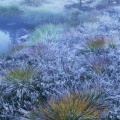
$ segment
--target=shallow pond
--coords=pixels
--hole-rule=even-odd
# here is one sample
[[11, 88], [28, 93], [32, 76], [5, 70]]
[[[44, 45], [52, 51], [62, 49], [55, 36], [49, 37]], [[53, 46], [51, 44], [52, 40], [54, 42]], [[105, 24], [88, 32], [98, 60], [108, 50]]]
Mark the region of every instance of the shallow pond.
[[16, 23], [3, 24], [0, 20], [0, 56], [5, 54], [9, 52], [10, 48], [12, 45], [15, 46], [13, 45], [24, 44], [28, 39], [29, 41], [30, 33], [35, 27], [36, 26], [32, 26], [24, 24], [14, 24]]
[[8, 33], [6, 32], [0, 31], [0, 54], [6, 54], [4, 53], [8, 52], [9, 47], [10, 43], [10, 38]]

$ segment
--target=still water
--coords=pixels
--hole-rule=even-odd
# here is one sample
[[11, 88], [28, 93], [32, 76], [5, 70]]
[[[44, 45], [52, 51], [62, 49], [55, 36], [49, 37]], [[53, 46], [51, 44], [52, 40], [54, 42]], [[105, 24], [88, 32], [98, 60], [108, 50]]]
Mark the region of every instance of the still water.
[[8, 25], [4, 24], [1, 24], [1, 21], [0, 24], [0, 56], [5, 54], [9, 52], [10, 48], [12, 45], [16, 45], [20, 43], [21, 41], [21, 43], [27, 41], [25, 40], [29, 39], [29, 35], [31, 31], [35, 28], [35, 26], [16, 24], [6, 24]]
[[10, 43], [11, 43], [9, 34], [7, 33], [9, 32], [4, 32], [0, 30], [0, 54], [6, 54], [9, 50]]

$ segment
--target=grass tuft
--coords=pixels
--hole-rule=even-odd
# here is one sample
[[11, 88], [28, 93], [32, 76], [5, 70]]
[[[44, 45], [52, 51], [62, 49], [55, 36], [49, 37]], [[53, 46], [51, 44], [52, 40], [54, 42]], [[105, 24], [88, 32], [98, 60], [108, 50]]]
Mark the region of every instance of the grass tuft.
[[10, 52], [9, 53], [11, 54], [17, 52], [21, 50], [26, 46], [22, 45], [17, 45], [13, 46], [15, 45], [10, 45]]
[[62, 25], [47, 24], [46, 25], [40, 26], [33, 31], [31, 35], [31, 41], [34, 42], [38, 42], [39, 40], [43, 41], [41, 40], [46, 41], [53, 41], [58, 39], [61, 32], [63, 32], [64, 29]]
[[93, 95], [86, 95], [84, 96], [77, 93], [73, 93], [75, 94], [67, 94], [61, 98], [57, 100], [51, 100], [49, 101], [47, 106], [43, 107], [43, 109], [42, 110], [41, 108], [42, 114], [43, 119], [48, 120], [90, 120], [97, 119], [99, 118], [101, 113], [106, 109], [102, 107], [101, 106], [97, 101], [98, 100], [100, 96], [98, 95], [96, 95], [96, 96], [92, 94]]
[[87, 44], [87, 48], [92, 51], [96, 51], [104, 48], [106, 43], [105, 39], [103, 38], [99, 38], [91, 40], [86, 43]]
[[6, 76], [7, 81], [15, 83], [20, 83], [24, 84], [28, 82], [31, 82], [32, 78], [35, 76], [36, 72], [35, 70], [28, 67], [24, 67], [20, 68], [13, 69], [9, 71], [8, 70], [8, 74]]

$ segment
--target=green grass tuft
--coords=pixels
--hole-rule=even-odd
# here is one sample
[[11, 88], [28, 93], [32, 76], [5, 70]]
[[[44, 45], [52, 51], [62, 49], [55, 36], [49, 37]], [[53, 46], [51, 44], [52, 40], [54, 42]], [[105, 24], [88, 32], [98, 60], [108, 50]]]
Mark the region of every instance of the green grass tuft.
[[35, 75], [36, 74], [36, 70], [28, 67], [23, 67], [19, 68], [13, 69], [7, 72], [9, 73], [6, 75], [6, 80], [10, 82], [17, 83], [26, 84], [24, 83], [30, 82], [31, 82], [31, 81]]
[[101, 95], [97, 95], [93, 94], [89, 95], [85, 94], [86, 95], [76, 93], [70, 94], [68, 94], [57, 100], [51, 100], [49, 101], [47, 106], [46, 106], [41, 109], [40, 107], [41, 112], [39, 113], [42, 113], [42, 118], [45, 120], [90, 120], [97, 119], [95, 120], [99, 119], [99, 118], [101, 114], [105, 109], [105, 107], [104, 107], [97, 102]]
[[46, 25], [40, 26], [33, 31], [31, 35], [31, 41], [34, 42], [38, 42], [43, 40], [44, 41], [53, 41], [58, 39], [60, 34], [60, 33], [64, 31], [64, 27], [61, 25], [47, 24]]
[[86, 43], [86, 47], [91, 51], [96, 51], [100, 50], [104, 48], [106, 44], [106, 40], [103, 38], [98, 38], [96, 39], [90, 40]]

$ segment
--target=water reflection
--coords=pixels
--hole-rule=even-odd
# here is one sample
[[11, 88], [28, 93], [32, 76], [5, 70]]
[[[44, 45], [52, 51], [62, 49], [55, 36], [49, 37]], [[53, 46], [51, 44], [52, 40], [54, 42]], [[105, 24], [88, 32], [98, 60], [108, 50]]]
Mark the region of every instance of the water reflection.
[[17, 24], [13, 25], [9, 24], [2, 24], [1, 20], [0, 23], [0, 56], [10, 52], [11, 47], [16, 47], [16, 46], [21, 44], [27, 41], [28, 39], [29, 41], [29, 36], [31, 31], [36, 27], [34, 26], [33, 26], [22, 24]]
[[2, 55], [6, 54], [9, 50], [10, 40], [9, 33], [8, 32], [4, 32], [0, 30], [0, 55]]

